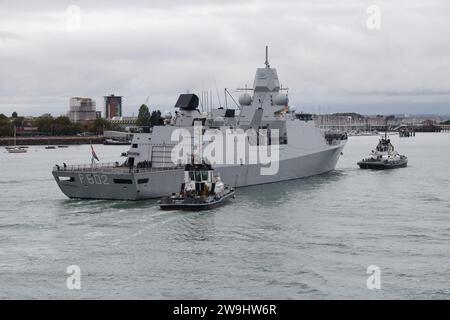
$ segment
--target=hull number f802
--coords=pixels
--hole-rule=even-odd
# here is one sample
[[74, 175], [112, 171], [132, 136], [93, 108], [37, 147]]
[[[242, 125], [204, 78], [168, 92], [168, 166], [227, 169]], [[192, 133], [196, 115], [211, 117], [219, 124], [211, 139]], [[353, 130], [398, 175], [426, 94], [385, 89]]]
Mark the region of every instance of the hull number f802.
[[92, 174], [79, 174], [79, 177], [81, 184], [89, 184], [94, 185], [92, 184], [103, 185], [109, 185], [108, 176], [104, 175]]

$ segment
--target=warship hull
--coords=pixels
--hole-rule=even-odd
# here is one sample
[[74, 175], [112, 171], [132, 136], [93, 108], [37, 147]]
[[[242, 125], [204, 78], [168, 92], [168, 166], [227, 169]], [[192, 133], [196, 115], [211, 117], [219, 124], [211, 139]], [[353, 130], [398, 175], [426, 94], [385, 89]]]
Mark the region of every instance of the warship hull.
[[[104, 167], [96, 168], [85, 167], [77, 169], [54, 168], [52, 173], [61, 191], [69, 198], [90, 199], [102, 199], [133, 200], [159, 198], [179, 191], [184, 172], [183, 168], [152, 168], [133, 171], [127, 169]], [[232, 187], [242, 187], [276, 182], [307, 177], [320, 174], [334, 170], [345, 143], [331, 146], [323, 150], [295, 157], [279, 160], [279, 169], [277, 173], [272, 175], [261, 175], [261, 164], [230, 165], [224, 166], [216, 165], [216, 170], [224, 181]]]

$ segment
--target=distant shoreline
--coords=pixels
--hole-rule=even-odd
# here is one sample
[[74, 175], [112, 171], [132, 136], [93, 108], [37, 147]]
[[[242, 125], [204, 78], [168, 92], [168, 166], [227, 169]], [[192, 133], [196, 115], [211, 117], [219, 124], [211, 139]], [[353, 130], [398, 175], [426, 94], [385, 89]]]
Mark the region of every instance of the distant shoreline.
[[[17, 137], [16, 141], [17, 145], [66, 145], [93, 144], [103, 144], [105, 140], [105, 136], [82, 136], [84, 137], [76, 136], [33, 136], [29, 137]], [[0, 146], [9, 146], [14, 145], [14, 137], [4, 137], [0, 139]]]

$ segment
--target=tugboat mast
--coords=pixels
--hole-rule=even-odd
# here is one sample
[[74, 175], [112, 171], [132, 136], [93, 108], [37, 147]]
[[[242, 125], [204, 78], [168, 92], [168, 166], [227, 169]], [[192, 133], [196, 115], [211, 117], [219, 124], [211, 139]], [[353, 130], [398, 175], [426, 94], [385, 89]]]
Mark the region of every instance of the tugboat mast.
[[388, 117], [386, 117], [385, 120], [385, 140], [387, 140], [387, 136], [388, 124]]

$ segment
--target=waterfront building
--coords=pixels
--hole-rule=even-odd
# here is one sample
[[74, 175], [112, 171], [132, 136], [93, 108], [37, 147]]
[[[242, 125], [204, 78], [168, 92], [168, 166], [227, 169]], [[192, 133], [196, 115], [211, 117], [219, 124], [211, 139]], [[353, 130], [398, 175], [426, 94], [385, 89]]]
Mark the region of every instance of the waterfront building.
[[122, 96], [116, 96], [112, 94], [108, 96], [104, 96], [104, 107], [105, 111], [104, 115], [106, 119], [111, 119], [115, 117], [122, 117]]
[[96, 104], [94, 100], [90, 98], [84, 97], [72, 97], [70, 100], [70, 109], [68, 115], [69, 119], [73, 122], [85, 123], [93, 121], [99, 116], [96, 110]]

